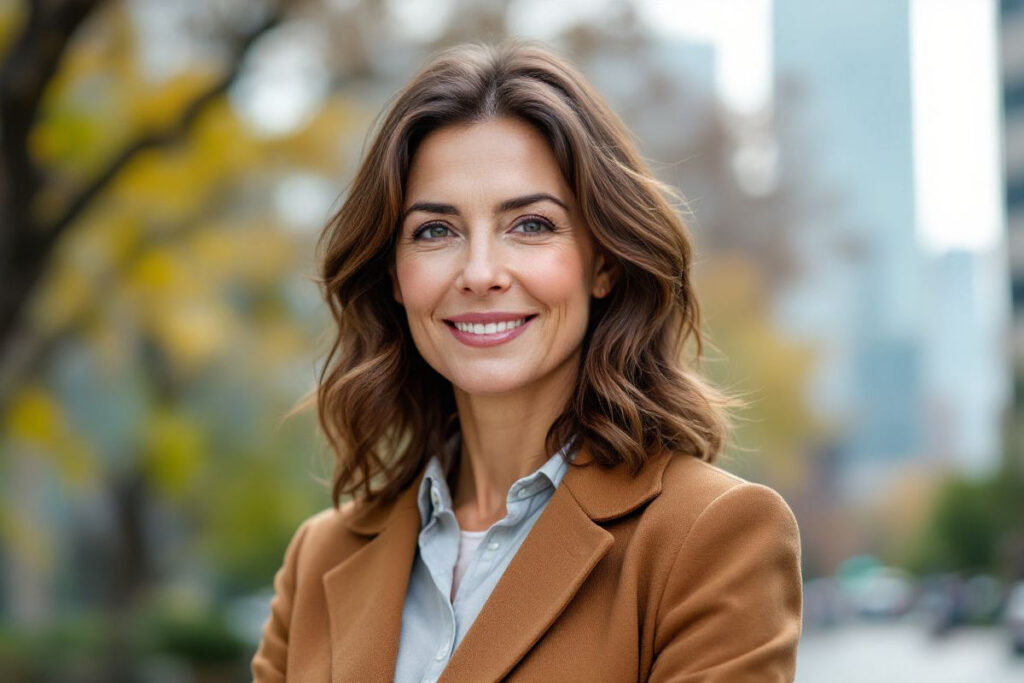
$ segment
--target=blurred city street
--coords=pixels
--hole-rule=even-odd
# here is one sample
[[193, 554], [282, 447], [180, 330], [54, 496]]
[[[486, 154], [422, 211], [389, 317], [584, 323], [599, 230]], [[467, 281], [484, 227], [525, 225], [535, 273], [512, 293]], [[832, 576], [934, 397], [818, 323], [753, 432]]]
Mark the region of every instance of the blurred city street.
[[1024, 657], [1013, 655], [1004, 630], [997, 628], [966, 628], [957, 630], [942, 639], [932, 639], [921, 624], [910, 619], [894, 622], [860, 623], [845, 625], [834, 630], [806, 633], [802, 641], [798, 657], [797, 683], [893, 683], [897, 682], [960, 683], [1019, 683], [1024, 680]]
[[[1024, 0], [587, 0], [563, 3], [534, 0], [215, 0], [0, 0], [0, 681], [247, 681], [276, 589], [273, 583], [300, 522], [337, 502], [337, 477], [361, 451], [373, 451], [382, 471], [409, 473], [426, 458], [411, 439], [436, 431], [437, 401], [419, 413], [434, 426], [397, 423], [384, 440], [338, 438], [323, 382], [359, 374], [327, 370], [371, 343], [409, 370], [429, 366], [411, 333], [384, 345], [380, 324], [361, 318], [363, 300], [388, 304], [387, 329], [411, 330], [383, 266], [396, 254], [409, 167], [426, 128], [398, 146], [372, 144], [400, 92], [434, 55], [461, 44], [533, 39], [568, 56], [629, 134], [682, 222], [662, 226], [658, 244], [687, 245], [690, 336], [681, 356], [689, 397], [699, 379], [730, 397], [728, 439], [704, 439], [722, 470], [776, 490], [799, 523], [804, 629], [795, 678], [801, 683], [1023, 683], [1024, 653]], [[654, 228], [623, 225], [590, 208], [563, 225], [609, 252], [654, 254], [635, 239]], [[389, 177], [388, 201], [374, 203], [375, 233], [393, 231], [374, 257], [344, 227], [364, 214], [351, 208], [381, 172]], [[525, 287], [525, 260], [499, 266], [524, 307], [547, 311], [548, 277]], [[587, 354], [623, 358], [616, 334], [596, 334], [587, 310]], [[491, 300], [465, 301], [456, 286], [445, 308], [485, 312]], [[617, 370], [608, 391], [638, 398], [644, 393]], [[563, 162], [568, 189], [579, 190], [590, 171]], [[336, 269], [374, 275], [357, 287], [323, 274]], [[365, 337], [350, 348], [326, 343], [349, 326]], [[378, 378], [372, 396], [417, 396]], [[422, 282], [456, 282], [448, 262]], [[626, 195], [621, 216], [653, 216]], [[430, 219], [460, 237], [458, 209], [455, 217]], [[622, 165], [602, 144], [594, 158]], [[526, 225], [510, 211], [507, 228]]]

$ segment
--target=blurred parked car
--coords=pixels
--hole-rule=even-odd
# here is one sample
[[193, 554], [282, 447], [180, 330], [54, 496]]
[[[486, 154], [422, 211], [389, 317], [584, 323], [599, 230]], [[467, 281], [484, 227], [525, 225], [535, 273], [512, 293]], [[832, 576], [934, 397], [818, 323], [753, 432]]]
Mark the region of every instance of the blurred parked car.
[[849, 616], [850, 608], [837, 581], [831, 577], [820, 577], [807, 580], [804, 585], [804, 598], [803, 621], [805, 629], [819, 629], [837, 626]]
[[897, 568], [881, 566], [868, 569], [854, 577], [845, 579], [842, 584], [844, 592], [856, 612], [862, 616], [884, 618], [899, 617], [906, 613], [914, 603], [916, 588], [909, 574]]
[[982, 574], [966, 577], [958, 572], [928, 576], [922, 580], [923, 592], [918, 604], [927, 617], [930, 635], [942, 637], [956, 628], [966, 625], [993, 625], [998, 622], [999, 612], [1004, 600], [1004, 587], [1000, 580], [990, 575]]
[[1024, 581], [1019, 581], [1011, 589], [1004, 608], [1004, 620], [1010, 635], [1011, 643], [1016, 653], [1024, 655]]
[[919, 601], [919, 605], [927, 617], [929, 635], [940, 637], [947, 635], [955, 628], [968, 623], [963, 576], [954, 573], [927, 576], [922, 582], [923, 593]]

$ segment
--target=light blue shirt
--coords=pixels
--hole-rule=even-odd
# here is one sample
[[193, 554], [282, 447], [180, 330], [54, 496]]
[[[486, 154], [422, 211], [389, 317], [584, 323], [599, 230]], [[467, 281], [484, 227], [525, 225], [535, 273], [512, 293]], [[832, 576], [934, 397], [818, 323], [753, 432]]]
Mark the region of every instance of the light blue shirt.
[[[561, 454], [575, 442], [571, 437], [566, 444], [535, 472], [514, 482], [507, 493], [506, 516], [489, 527], [458, 586], [454, 602], [450, 598], [452, 591], [454, 570], [460, 545], [460, 533], [444, 471], [436, 454], [429, 460], [418, 494], [418, 503], [421, 516], [421, 530], [403, 610], [395, 679], [396, 683], [432, 682], [438, 679], [503, 573], [557, 488], [568, 468]], [[457, 432], [446, 444], [449, 467], [461, 445], [461, 436]]]

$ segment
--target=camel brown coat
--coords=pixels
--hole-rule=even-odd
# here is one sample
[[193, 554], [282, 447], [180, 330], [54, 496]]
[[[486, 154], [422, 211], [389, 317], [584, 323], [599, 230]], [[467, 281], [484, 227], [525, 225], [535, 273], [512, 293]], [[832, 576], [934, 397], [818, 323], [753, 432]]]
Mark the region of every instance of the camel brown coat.
[[[686, 454], [661, 454], [649, 460], [635, 478], [622, 465], [604, 469], [582, 450], [569, 470], [448, 663], [439, 682], [536, 681], [666, 681], [743, 683], [794, 680], [802, 607], [799, 534], [794, 515], [773, 489], [746, 481]], [[389, 505], [331, 507], [307, 519], [296, 531], [274, 580], [276, 594], [251, 669], [256, 682], [391, 682], [394, 674], [403, 606], [421, 524], [416, 498], [423, 473]]]

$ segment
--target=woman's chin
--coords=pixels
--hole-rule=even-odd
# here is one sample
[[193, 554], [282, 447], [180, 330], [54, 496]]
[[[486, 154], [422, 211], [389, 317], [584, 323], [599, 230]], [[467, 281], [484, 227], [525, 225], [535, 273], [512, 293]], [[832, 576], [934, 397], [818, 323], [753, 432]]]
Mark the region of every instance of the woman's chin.
[[514, 375], [506, 371], [485, 371], [473, 372], [471, 368], [463, 368], [451, 380], [453, 385], [459, 391], [470, 396], [494, 396], [512, 393], [525, 387], [528, 383], [521, 375]]

